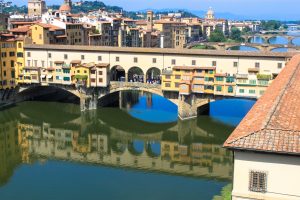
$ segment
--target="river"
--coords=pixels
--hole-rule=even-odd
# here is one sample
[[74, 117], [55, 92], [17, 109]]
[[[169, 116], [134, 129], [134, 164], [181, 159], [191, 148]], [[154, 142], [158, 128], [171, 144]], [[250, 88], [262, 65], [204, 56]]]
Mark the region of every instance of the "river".
[[200, 199], [207, 200], [219, 195], [222, 189], [232, 181], [233, 166], [231, 153], [221, 147], [224, 141], [252, 106], [255, 101], [241, 100], [225, 100], [211, 103], [209, 116], [200, 116], [196, 119], [185, 121], [177, 121], [177, 107], [162, 97], [145, 93], [127, 92], [121, 106], [101, 108], [81, 114], [79, 105], [65, 103], [32, 101], [22, 103], [0, 112], [0, 200], [29, 199], [59, 200], [72, 199], [125, 199], [131, 200], [148, 199], [165, 200]]
[[[275, 44], [286, 45], [288, 44], [288, 40], [286, 38], [279, 36], [272, 38], [267, 42], [270, 44]], [[245, 46], [237, 46], [229, 49], [230, 50], [248, 51], [259, 51], [259, 50], [253, 47]], [[287, 35], [291, 35], [298, 36], [291, 42], [296, 46], [300, 46], [300, 32], [298, 33], [289, 32]], [[254, 37], [250, 39], [249, 43], [263, 44], [265, 43], [264, 39], [260, 37]], [[284, 47], [282, 48], [277, 48], [271, 51], [274, 52], [286, 52], [290, 49]]]

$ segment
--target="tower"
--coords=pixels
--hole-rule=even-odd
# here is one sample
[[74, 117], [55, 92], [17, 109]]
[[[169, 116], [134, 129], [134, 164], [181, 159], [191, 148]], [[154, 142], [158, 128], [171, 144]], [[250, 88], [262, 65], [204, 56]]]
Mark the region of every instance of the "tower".
[[152, 32], [153, 28], [153, 11], [147, 11], [147, 30]]
[[215, 19], [214, 12], [212, 8], [213, 7], [210, 7], [207, 12], [205, 19], [212, 20], [214, 20]]
[[28, 15], [31, 16], [38, 16], [38, 17], [42, 16], [43, 13], [47, 12], [46, 4], [45, 0], [28, 0]]

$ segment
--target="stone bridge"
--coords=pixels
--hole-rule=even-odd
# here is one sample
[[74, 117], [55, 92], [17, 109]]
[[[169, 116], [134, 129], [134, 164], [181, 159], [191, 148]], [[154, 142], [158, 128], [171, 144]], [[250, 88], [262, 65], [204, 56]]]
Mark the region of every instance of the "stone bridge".
[[287, 32], [270, 32], [266, 32], [264, 33], [258, 33], [252, 34], [242, 35], [242, 39], [243, 38], [245, 42], [249, 42], [251, 38], [255, 37], [259, 37], [263, 39], [264, 39], [265, 44], [269, 44], [271, 42], [269, 42], [271, 38], [279, 37], [283, 37], [283, 38], [287, 39], [289, 47], [290, 46], [297, 46], [293, 44], [293, 40], [297, 38], [300, 38], [300, 31], [299, 33], [298, 31], [299, 35], [288, 35]]
[[[191, 49], [192, 48], [199, 45], [217, 50], [228, 50], [234, 47], [243, 46], [251, 47], [257, 49], [257, 50], [266, 52], [267, 51], [271, 51], [275, 49], [282, 48], [288, 48], [288, 49], [297, 51], [300, 50], [300, 46], [296, 46], [291, 44], [286, 45], [276, 44], [272, 44], [264, 43], [266, 44], [254, 43], [248, 43], [250, 42], [242, 43], [222, 43], [206, 42], [202, 42], [200, 43], [193, 43], [188, 45], [187, 48]], [[250, 37], [246, 40], [249, 41]]]
[[[15, 103], [33, 99], [35, 97], [59, 92], [60, 91], [66, 92], [70, 94], [70, 96], [74, 96], [80, 99], [80, 103], [81, 111], [91, 110], [95, 110], [100, 105], [99, 102], [102, 98], [107, 97], [109, 98], [109, 95], [115, 94], [120, 95], [120, 91], [141, 91], [150, 93], [158, 95], [163, 97], [169, 100], [173, 103], [178, 106], [178, 114], [179, 118], [183, 120], [192, 118], [197, 117], [198, 111], [202, 108], [209, 105], [209, 103], [215, 101], [216, 99], [214, 95], [198, 94], [192, 94], [187, 96], [176, 94], [177, 95], [172, 95], [162, 92], [161, 85], [157, 84], [151, 84], [136, 82], [112, 82], [108, 88], [91, 88], [77, 87], [74, 85], [70, 86], [58, 85], [54, 84], [48, 85], [42, 85], [38, 84], [34, 85], [23, 85], [15, 89], [13, 99], [10, 101]], [[111, 98], [115, 99], [115, 95], [108, 100], [112, 100]], [[118, 95], [119, 99], [122, 97]]]

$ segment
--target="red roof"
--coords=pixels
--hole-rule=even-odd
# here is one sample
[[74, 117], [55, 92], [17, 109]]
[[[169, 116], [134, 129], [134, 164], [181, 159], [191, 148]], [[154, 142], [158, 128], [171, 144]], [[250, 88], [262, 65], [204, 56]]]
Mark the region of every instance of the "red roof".
[[224, 144], [224, 147], [234, 149], [241, 149], [253, 151], [257, 151], [277, 153], [288, 154], [296, 154], [300, 155], [300, 55], [296, 55], [292, 59], [273, 82], [262, 97], [257, 102]]

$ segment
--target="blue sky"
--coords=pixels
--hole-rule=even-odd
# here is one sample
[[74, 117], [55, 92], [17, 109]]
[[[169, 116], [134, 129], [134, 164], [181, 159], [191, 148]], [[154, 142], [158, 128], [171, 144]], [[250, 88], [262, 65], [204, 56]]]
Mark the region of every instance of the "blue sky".
[[[117, 5], [122, 7], [127, 10], [139, 10], [151, 8], [153, 9], [170, 8], [176, 8], [194, 10], [207, 10], [211, 6], [218, 13], [230, 13], [235, 15], [248, 17], [251, 18], [259, 18], [270, 19], [272, 18], [282, 20], [300, 20], [300, 14], [299, 10], [300, 4], [300, 0], [103, 0], [103, 2], [109, 5]], [[61, 4], [64, 0], [47, 0], [47, 4]], [[24, 4], [28, 1], [24, 0], [14, 0], [15, 3], [20, 4]]]

